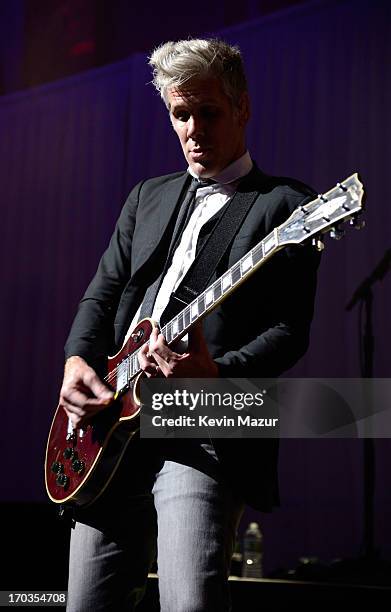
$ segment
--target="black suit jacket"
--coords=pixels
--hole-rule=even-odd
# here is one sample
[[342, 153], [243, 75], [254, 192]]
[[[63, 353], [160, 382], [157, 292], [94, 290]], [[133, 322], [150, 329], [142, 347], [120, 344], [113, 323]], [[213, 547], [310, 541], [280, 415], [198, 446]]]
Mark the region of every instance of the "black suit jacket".
[[[147, 288], [160, 273], [166, 257], [178, 210], [189, 181], [186, 171], [142, 181], [132, 190], [123, 208], [109, 245], [100, 262], [97, 272], [82, 299], [65, 347], [66, 356], [79, 355], [100, 371], [108, 355], [118, 351], [128, 328]], [[279, 252], [257, 272], [232, 296], [228, 298], [205, 319], [203, 325], [208, 347], [219, 368], [221, 377], [277, 377], [299, 360], [308, 347], [310, 325], [312, 317], [319, 257], [310, 247], [290, 247]], [[285, 220], [296, 207], [312, 199], [316, 194], [302, 183], [287, 178], [267, 176], [254, 166], [245, 188], [248, 192], [256, 190], [258, 195], [216, 273], [216, 278], [238, 260], [274, 228]], [[214, 440], [214, 446], [228, 479], [249, 504], [263, 510], [269, 510], [278, 500], [277, 473], [277, 440]], [[198, 242], [198, 249], [210, 232], [216, 219], [212, 218], [202, 229]]]

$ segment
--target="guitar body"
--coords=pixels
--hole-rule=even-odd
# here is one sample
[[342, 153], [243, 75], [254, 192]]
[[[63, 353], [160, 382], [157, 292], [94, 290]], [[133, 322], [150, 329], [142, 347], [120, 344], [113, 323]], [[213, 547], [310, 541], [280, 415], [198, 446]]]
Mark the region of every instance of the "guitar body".
[[[84, 430], [72, 430], [67, 415], [62, 407], [57, 408], [51, 427], [47, 444], [45, 464], [45, 482], [48, 495], [53, 502], [80, 505], [87, 505], [96, 499], [104, 490], [113, 476], [132, 437], [138, 433], [140, 405], [137, 394], [139, 374], [127, 387], [114, 402], [95, 416]], [[118, 387], [117, 374], [124, 359], [138, 349], [149, 339], [154, 323], [149, 319], [145, 319], [137, 325], [129, 339], [117, 354], [108, 358], [108, 374], [107, 379], [111, 388], [115, 391]]]

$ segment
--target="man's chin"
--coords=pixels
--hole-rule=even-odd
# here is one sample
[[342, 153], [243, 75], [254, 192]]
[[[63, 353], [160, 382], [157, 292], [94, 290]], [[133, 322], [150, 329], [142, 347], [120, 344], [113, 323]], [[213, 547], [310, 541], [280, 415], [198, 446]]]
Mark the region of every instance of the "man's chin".
[[189, 165], [192, 170], [198, 177], [206, 179], [211, 177], [218, 173], [216, 169], [211, 163], [206, 160], [200, 161], [189, 161]]

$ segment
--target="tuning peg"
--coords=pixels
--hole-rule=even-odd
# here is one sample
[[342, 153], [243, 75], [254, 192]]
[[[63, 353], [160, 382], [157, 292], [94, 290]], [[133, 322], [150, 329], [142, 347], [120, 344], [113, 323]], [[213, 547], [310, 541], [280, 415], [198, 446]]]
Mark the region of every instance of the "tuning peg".
[[316, 249], [317, 251], [322, 252], [325, 247], [324, 243], [322, 239], [318, 237], [319, 238], [313, 238], [312, 240], [312, 244]]
[[366, 223], [365, 224], [365, 220], [354, 217], [355, 218], [350, 219], [349, 224], [355, 228], [355, 229], [360, 230], [365, 227]]
[[345, 231], [337, 228], [338, 227], [332, 227], [329, 233], [331, 238], [337, 240], [339, 240], [344, 237], [345, 233]]
[[345, 187], [342, 183], [338, 182], [337, 184], [337, 188], [338, 186], [342, 191], [346, 192], [348, 190], [347, 187]]

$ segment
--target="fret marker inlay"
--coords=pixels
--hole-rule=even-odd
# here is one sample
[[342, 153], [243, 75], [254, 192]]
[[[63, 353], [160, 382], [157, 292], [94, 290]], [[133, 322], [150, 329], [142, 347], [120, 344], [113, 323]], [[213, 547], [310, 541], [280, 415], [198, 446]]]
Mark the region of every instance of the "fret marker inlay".
[[206, 293], [205, 296], [205, 302], [208, 307], [213, 301], [213, 290], [209, 289]]
[[252, 268], [252, 260], [251, 253], [245, 257], [241, 262], [242, 268], [243, 273]]
[[264, 240], [264, 250], [265, 254], [269, 252], [275, 245], [275, 239], [274, 235], [271, 235]]
[[191, 304], [191, 318], [193, 319], [197, 317], [198, 315], [198, 303], [197, 301]]
[[224, 275], [222, 279], [222, 286], [224, 292], [228, 287], [232, 286], [231, 285], [231, 276], [229, 272], [228, 274]]

